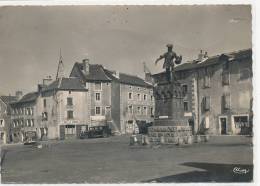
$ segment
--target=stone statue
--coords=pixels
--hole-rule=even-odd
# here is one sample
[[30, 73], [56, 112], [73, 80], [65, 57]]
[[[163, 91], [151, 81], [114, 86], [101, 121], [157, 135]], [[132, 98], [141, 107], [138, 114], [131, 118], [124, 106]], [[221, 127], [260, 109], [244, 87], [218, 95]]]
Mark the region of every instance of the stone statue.
[[182, 56], [177, 56], [175, 52], [173, 50], [172, 52], [173, 46], [172, 44], [167, 44], [168, 51], [162, 55], [157, 59], [156, 58], [155, 65], [156, 65], [160, 60], [164, 58], [164, 61], [163, 68], [166, 69], [166, 73], [168, 81], [171, 81], [172, 79], [172, 72], [174, 68], [174, 63], [176, 64], [180, 64], [182, 60]]

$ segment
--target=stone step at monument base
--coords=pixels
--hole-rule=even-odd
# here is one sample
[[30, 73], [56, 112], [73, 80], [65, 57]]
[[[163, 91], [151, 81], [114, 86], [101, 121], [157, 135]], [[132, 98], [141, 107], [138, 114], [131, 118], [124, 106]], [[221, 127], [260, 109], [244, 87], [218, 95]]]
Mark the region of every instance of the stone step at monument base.
[[154, 125], [157, 126], [187, 126], [188, 124], [189, 123], [185, 120], [181, 119], [174, 119], [166, 118], [164, 119], [155, 119], [154, 121]]

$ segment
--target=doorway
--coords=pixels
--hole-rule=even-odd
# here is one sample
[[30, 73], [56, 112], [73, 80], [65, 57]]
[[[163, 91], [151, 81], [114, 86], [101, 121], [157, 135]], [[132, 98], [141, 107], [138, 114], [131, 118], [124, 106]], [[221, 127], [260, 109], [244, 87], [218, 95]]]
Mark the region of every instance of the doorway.
[[226, 135], [227, 133], [227, 118], [225, 117], [220, 117], [220, 131], [221, 135]]

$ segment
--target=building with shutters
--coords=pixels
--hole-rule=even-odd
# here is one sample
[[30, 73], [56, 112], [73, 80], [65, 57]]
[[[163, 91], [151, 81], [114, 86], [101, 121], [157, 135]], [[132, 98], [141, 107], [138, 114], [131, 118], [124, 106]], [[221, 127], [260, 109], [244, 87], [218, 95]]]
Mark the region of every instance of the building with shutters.
[[4, 144], [8, 143], [12, 141], [11, 130], [11, 109], [10, 104], [18, 99], [17, 98], [16, 96], [0, 96], [0, 144]]
[[[179, 65], [175, 69], [175, 75], [182, 88], [182, 93], [184, 97], [183, 101], [184, 111], [184, 117], [187, 117], [190, 126], [193, 126], [193, 133], [212, 134], [251, 134], [252, 130], [252, 102], [253, 98], [252, 93], [252, 49], [242, 50], [209, 57], [207, 55], [196, 60]], [[156, 74], [153, 76], [157, 76], [161, 74]]]
[[82, 63], [76, 62], [73, 67], [69, 77], [76, 77], [81, 79], [81, 81], [89, 91], [88, 95], [90, 102], [88, 103], [88, 107], [90, 118], [89, 126], [109, 125], [113, 133], [125, 134], [129, 134], [133, 133], [135, 128], [139, 124], [149, 123], [153, 121], [153, 111], [154, 107], [153, 92], [153, 86], [139, 77], [114, 71], [109, 70], [98, 64], [90, 64], [88, 60], [83, 60]]
[[40, 96], [38, 100], [38, 113], [41, 119], [39, 127], [39, 137], [42, 138], [46, 133], [48, 139], [62, 139], [79, 138], [81, 132], [87, 131], [89, 120], [89, 113], [87, 109], [88, 99], [88, 91], [82, 84], [78, 78], [63, 78], [63, 77], [54, 81], [40, 91]]
[[27, 94], [26, 94], [20, 99], [15, 102], [11, 103], [12, 110], [11, 117], [11, 127], [10, 125], [11, 131], [11, 141], [15, 143], [25, 141], [28, 136], [32, 137], [32, 133], [34, 137], [36, 137], [37, 127], [38, 118], [37, 111], [37, 100], [39, 96], [39, 92], [31, 92]]

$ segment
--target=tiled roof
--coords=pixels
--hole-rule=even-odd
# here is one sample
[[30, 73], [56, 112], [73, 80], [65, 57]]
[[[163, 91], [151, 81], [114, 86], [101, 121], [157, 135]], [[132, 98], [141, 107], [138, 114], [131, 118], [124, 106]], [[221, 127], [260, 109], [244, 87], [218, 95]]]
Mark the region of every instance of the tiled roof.
[[22, 97], [19, 101], [18, 101], [14, 103], [19, 103], [32, 102], [36, 101], [36, 100], [38, 96], [38, 92], [31, 92], [27, 94]]
[[250, 57], [252, 54], [252, 50], [250, 49], [244, 49], [246, 50], [241, 50], [237, 51], [214, 56], [210, 57], [207, 59], [205, 61], [196, 63], [195, 61], [185, 63], [180, 65], [176, 67], [175, 66], [175, 71], [179, 71], [192, 69], [204, 67], [216, 64], [220, 62], [219, 58], [220, 59], [222, 57], [228, 57], [226, 58], [230, 61], [237, 59]]
[[17, 97], [15, 96], [0, 96], [0, 99], [7, 105], [10, 103], [17, 101]]
[[89, 72], [88, 74], [84, 74], [86, 73], [84, 72], [82, 63], [80, 63], [76, 62], [75, 65], [79, 70], [80, 74], [80, 76], [84, 78], [84, 80], [89, 81], [111, 81], [111, 80], [106, 74], [103, 69], [102, 65], [96, 64], [89, 64]]
[[108, 77], [113, 80], [118, 81], [123, 84], [127, 84], [137, 86], [148, 87], [152, 87], [152, 85], [146, 82], [141, 78], [137, 76], [127, 74], [123, 73], [119, 73], [119, 78], [118, 78], [113, 75], [115, 72], [105, 69], [106, 70], [104, 70]]
[[48, 86], [44, 88], [43, 89], [42, 91], [60, 90], [71, 90], [86, 91], [86, 89], [82, 83], [81, 82], [79, 78], [62, 78], [60, 85], [59, 84], [59, 80], [57, 80], [53, 82]]

